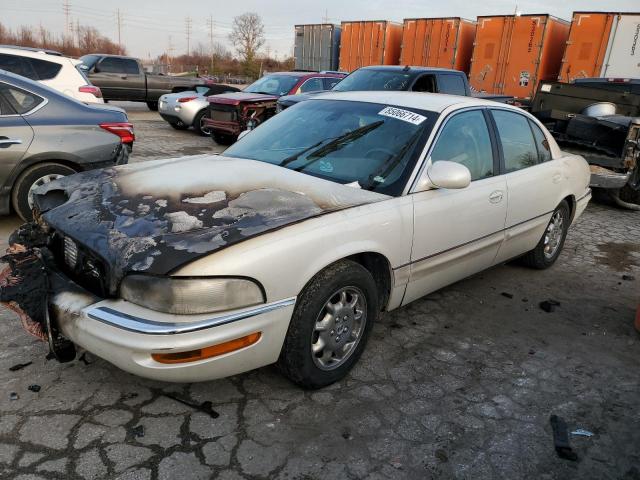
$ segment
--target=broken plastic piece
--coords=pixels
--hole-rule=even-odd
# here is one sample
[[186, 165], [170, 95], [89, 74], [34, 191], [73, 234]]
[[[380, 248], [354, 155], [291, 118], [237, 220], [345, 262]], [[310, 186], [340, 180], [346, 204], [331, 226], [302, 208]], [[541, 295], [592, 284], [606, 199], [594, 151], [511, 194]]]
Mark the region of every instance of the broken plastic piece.
[[594, 436], [594, 433], [590, 431], [583, 429], [579, 428], [581, 429], [577, 429], [571, 432], [572, 435], [581, 436], [590, 437]]
[[500, 294], [506, 298], [512, 299], [515, 296], [512, 294], [507, 292], [503, 292]]
[[29, 390], [36, 393], [40, 391], [41, 390], [41, 386], [36, 384], [33, 384], [28, 386], [28, 390]]
[[9, 368], [9, 371], [17, 371], [29, 366], [34, 362], [30, 361], [29, 362], [17, 364]]
[[138, 425], [135, 427], [133, 427], [131, 431], [134, 437], [139, 438], [144, 437], [145, 435], [144, 425]]
[[203, 402], [199, 404], [187, 401], [179, 398], [171, 394], [163, 393], [164, 396], [202, 412], [207, 414], [213, 418], [219, 418], [219, 413], [212, 409], [212, 402], [208, 401]]
[[560, 306], [560, 302], [550, 299], [542, 302], [540, 302], [539, 307], [543, 310], [548, 313], [555, 311], [556, 307]]
[[15, 392], [10, 392], [9, 397], [10, 400], [13, 401], [18, 400], [19, 398], [18, 394]]
[[561, 458], [573, 461], [577, 461], [578, 457], [576, 453], [572, 449], [569, 442], [568, 430], [566, 422], [562, 418], [551, 414], [550, 421], [553, 432], [554, 445], [557, 455]]

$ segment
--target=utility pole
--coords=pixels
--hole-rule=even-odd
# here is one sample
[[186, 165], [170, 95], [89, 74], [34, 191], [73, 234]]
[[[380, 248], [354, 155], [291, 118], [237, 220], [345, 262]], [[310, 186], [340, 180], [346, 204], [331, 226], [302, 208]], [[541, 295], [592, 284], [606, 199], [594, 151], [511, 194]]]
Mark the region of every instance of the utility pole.
[[75, 31], [77, 44], [76, 45], [79, 49], [80, 47], [80, 36], [81, 38], [80, 31], [80, 27], [79, 20], [77, 17], [76, 20]]
[[323, 23], [327, 24], [328, 22], [329, 24], [328, 9], [325, 9], [325, 15], [323, 19]]
[[65, 17], [65, 28], [66, 36], [69, 37], [71, 23], [70, 22], [70, 17], [71, 5], [68, 0], [64, 0], [63, 5], [63, 10]]
[[172, 38], [170, 34], [168, 37], [168, 44], [166, 60], [167, 64], [167, 73], [170, 73], [171, 69], [171, 59], [174, 49], [172, 42]]
[[190, 17], [186, 17], [185, 20], [185, 29], [187, 44], [187, 56], [191, 55], [190, 54], [190, 42], [192, 23], [192, 18]]
[[119, 8], [118, 8], [116, 12], [116, 17], [118, 36], [118, 47], [119, 53], [122, 53], [121, 40], [121, 35], [122, 19], [122, 15]]
[[210, 49], [210, 75], [213, 75], [214, 67], [214, 42], [213, 29], [214, 25], [212, 13], [207, 20], [207, 25], [209, 29]]

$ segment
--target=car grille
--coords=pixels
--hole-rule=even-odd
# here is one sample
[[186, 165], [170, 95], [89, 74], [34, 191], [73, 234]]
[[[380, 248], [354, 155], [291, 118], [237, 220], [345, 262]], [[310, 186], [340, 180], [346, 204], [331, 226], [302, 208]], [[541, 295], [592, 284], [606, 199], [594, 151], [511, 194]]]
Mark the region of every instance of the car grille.
[[217, 121], [224, 121], [226, 122], [235, 121], [237, 117], [235, 107], [231, 106], [215, 105], [210, 105], [210, 116], [212, 120]]
[[61, 270], [73, 281], [93, 294], [105, 298], [108, 294], [108, 270], [102, 260], [92, 252], [81, 245], [78, 244], [72, 239], [57, 232], [53, 237], [51, 248], [57, 267]]

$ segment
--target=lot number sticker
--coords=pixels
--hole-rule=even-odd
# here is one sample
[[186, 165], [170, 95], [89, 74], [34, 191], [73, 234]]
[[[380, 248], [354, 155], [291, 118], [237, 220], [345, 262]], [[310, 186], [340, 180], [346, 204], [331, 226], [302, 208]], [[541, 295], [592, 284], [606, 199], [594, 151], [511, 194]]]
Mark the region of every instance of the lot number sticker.
[[379, 115], [385, 116], [393, 118], [417, 125], [419, 125], [426, 120], [426, 117], [410, 111], [397, 108], [393, 107], [387, 107], [379, 112]]

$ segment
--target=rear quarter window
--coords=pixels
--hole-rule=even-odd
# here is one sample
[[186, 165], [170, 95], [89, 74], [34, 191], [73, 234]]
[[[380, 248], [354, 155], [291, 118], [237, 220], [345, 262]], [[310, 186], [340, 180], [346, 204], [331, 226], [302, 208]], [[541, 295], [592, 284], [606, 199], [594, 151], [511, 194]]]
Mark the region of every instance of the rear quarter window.
[[26, 61], [30, 62], [38, 80], [49, 80], [55, 78], [59, 73], [62, 68], [62, 65], [55, 63], [39, 59], [30, 58]]
[[0, 85], [0, 94], [16, 113], [21, 114], [27, 114], [44, 102], [44, 98], [22, 89], [8, 85]]
[[26, 62], [24, 57], [21, 57], [16, 55], [0, 54], [0, 69], [2, 69], [33, 80], [37, 80], [36, 74], [33, 69], [30, 63]]

